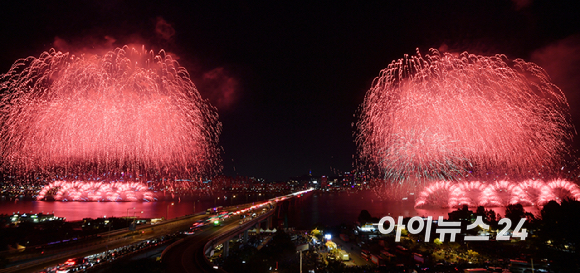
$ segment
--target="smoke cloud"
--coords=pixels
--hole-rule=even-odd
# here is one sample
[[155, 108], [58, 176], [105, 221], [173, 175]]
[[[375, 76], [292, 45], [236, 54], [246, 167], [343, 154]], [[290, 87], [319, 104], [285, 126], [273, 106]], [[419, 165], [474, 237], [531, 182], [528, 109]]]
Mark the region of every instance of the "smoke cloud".
[[[136, 33], [127, 35], [121, 35], [119, 39], [115, 38], [114, 34], [106, 33], [99, 29], [89, 31], [83, 36], [77, 36], [73, 38], [64, 38], [58, 36], [54, 38], [53, 46], [57, 51], [66, 52], [70, 52], [75, 55], [86, 54], [91, 54], [102, 55], [117, 47], [127, 46], [138, 49], [144, 46], [146, 50], [153, 50], [156, 54], [162, 48], [175, 60], [181, 60], [178, 54], [169, 51], [165, 46], [176, 47], [174, 44], [174, 38], [176, 31], [173, 26], [161, 17], [157, 17], [150, 23], [155, 23], [149, 31], [149, 35], [144, 35], [151, 38], [145, 38], [140, 34]], [[222, 66], [214, 67], [208, 67], [199, 61], [200, 60], [183, 60], [182, 66], [185, 66], [189, 72], [192, 80], [198, 89], [203, 98], [209, 99], [210, 103], [222, 111], [230, 109], [238, 100], [240, 89], [239, 80], [235, 77], [231, 71]], [[188, 56], [192, 59], [196, 56]], [[155, 48], [157, 46], [161, 48]]]
[[212, 105], [216, 106], [219, 110], [228, 110], [237, 101], [239, 93], [239, 81], [231, 75], [230, 72], [223, 67], [218, 67], [206, 72], [195, 82], [202, 96], [209, 99]]
[[532, 0], [512, 0], [515, 6], [515, 10], [520, 10], [524, 8], [529, 6], [532, 2]]
[[172, 26], [171, 24], [170, 24], [162, 18], [161, 17], [157, 17], [157, 23], [156, 21], [155, 31], [157, 35], [161, 38], [165, 40], [168, 40], [172, 38], [175, 34], [175, 30]]
[[54, 39], [53, 46], [57, 51], [65, 52], [78, 53], [90, 53], [97, 54], [102, 52], [106, 52], [114, 48], [114, 44], [116, 41], [116, 39], [110, 36], [106, 35], [105, 36], [90, 35], [78, 39], [70, 40], [56, 36]]
[[576, 34], [555, 42], [543, 48], [539, 49], [532, 53], [531, 60], [546, 70], [552, 80], [565, 94], [570, 105], [572, 120], [578, 130], [580, 127], [580, 77], [578, 77], [578, 71], [580, 71], [580, 35]]

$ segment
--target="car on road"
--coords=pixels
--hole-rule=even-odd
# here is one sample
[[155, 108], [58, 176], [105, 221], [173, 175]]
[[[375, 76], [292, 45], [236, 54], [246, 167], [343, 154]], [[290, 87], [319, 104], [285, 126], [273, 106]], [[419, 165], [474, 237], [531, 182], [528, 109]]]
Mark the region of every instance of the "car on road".
[[201, 228], [199, 227], [192, 227], [191, 226], [190, 231], [194, 232], [197, 231], [201, 231]]

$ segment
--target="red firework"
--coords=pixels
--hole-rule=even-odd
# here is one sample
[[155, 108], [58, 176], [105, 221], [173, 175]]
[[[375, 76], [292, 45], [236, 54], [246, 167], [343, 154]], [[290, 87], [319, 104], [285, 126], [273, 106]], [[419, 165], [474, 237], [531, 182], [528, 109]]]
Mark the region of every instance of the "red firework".
[[450, 195], [449, 202], [449, 207], [457, 207], [465, 205], [472, 206], [477, 206], [482, 205], [487, 202], [482, 198], [484, 190], [485, 192], [486, 185], [478, 181], [473, 181], [471, 182], [465, 182], [456, 184], [452, 191]]
[[[52, 50], [44, 53], [38, 58], [31, 57], [16, 61], [8, 72], [0, 76], [1, 91], [0, 104], [0, 149], [2, 166], [9, 172], [18, 174], [35, 173], [48, 174], [52, 176], [88, 175], [98, 177], [111, 173], [151, 174], [172, 177], [179, 175], [194, 177], [210, 174], [219, 169], [218, 139], [221, 129], [216, 110], [201, 98], [187, 71], [162, 50], [158, 55], [144, 49], [138, 50], [126, 46], [109, 52], [103, 56], [89, 55], [76, 56]], [[70, 196], [74, 195], [71, 187]]]
[[[555, 196], [555, 200], [559, 203], [563, 200], [569, 198], [577, 200], [580, 200], [580, 188], [575, 184], [568, 181], [562, 180], [554, 180], [546, 185], [551, 189], [552, 194]], [[548, 197], [542, 195], [542, 199], [546, 200], [552, 195], [548, 195]]]
[[552, 200], [559, 202], [567, 198], [571, 199], [580, 200], [580, 187], [572, 182], [563, 180], [555, 180], [547, 183], [536, 180], [530, 180], [517, 183], [505, 181], [501, 181], [486, 183], [477, 181], [467, 182], [459, 182], [439, 181], [433, 182], [422, 190], [418, 195], [415, 205], [417, 207], [428, 206], [451, 207], [459, 207], [463, 205], [467, 205], [472, 207], [479, 206], [506, 206], [510, 204], [535, 205], [543, 205]]
[[486, 187], [481, 196], [482, 201], [482, 205], [487, 206], [506, 206], [510, 204], [518, 203], [518, 197], [523, 195], [521, 188], [515, 184], [507, 181], [498, 181], [496, 182], [488, 183]]
[[418, 195], [415, 206], [419, 207], [427, 205], [435, 205], [441, 207], [448, 207], [449, 203], [450, 193], [454, 192], [456, 187], [454, 183], [449, 181], [438, 181], [431, 184], [430, 186], [426, 188]]
[[71, 182], [67, 181], [56, 181], [47, 185], [42, 189], [37, 197], [37, 200], [43, 200], [51, 191], [53, 199], [59, 201], [155, 201], [155, 194], [149, 190], [145, 184], [136, 182], [93, 182], [75, 181]]
[[[419, 54], [394, 61], [375, 79], [360, 109], [356, 140], [363, 168], [377, 170], [380, 178], [397, 187], [406, 186], [409, 190], [435, 180], [458, 181], [461, 177], [481, 175], [489, 170], [514, 175], [525, 174], [527, 170], [555, 166], [567, 152], [566, 143], [572, 135], [566, 98], [558, 87], [551, 83], [547, 74], [539, 66], [519, 59], [510, 61], [503, 55], [483, 56], [464, 53], [457, 55], [431, 50], [429, 55], [423, 56]], [[475, 200], [455, 200], [459, 202], [475, 202]], [[491, 203], [512, 201], [490, 200]]]
[[545, 204], [551, 200], [556, 200], [556, 197], [548, 185], [542, 181], [536, 180], [528, 180], [518, 184], [519, 188], [523, 191], [518, 201], [523, 205], [541, 205]]

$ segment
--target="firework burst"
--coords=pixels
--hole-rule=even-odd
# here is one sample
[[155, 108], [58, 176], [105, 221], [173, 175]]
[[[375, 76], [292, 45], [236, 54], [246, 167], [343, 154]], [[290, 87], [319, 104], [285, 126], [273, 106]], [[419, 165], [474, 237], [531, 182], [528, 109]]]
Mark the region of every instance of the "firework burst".
[[559, 202], [566, 199], [580, 200], [580, 187], [574, 183], [565, 180], [557, 179], [549, 182], [545, 182], [538, 180], [529, 180], [517, 183], [503, 180], [488, 183], [479, 181], [461, 182], [439, 181], [433, 182], [422, 190], [419, 194], [414, 207], [432, 206], [441, 207], [459, 207], [465, 205], [472, 207], [481, 206], [495, 207], [498, 206], [506, 206], [511, 204], [534, 205], [541, 206], [552, 200]]
[[39, 193], [36, 200], [43, 200], [51, 192], [53, 199], [59, 201], [155, 201], [155, 194], [149, 190], [144, 184], [135, 182], [128, 183], [122, 182], [115, 182], [109, 183], [105, 182], [65, 181], [55, 181], [45, 186]]
[[139, 50], [125, 46], [109, 52], [102, 56], [88, 54], [77, 56], [52, 50], [35, 57], [17, 60], [6, 74], [0, 75], [1, 92], [0, 103], [0, 148], [2, 168], [6, 171], [17, 174], [40, 173], [56, 176], [79, 175], [90, 173], [94, 177], [109, 173], [146, 173], [171, 177], [178, 175], [201, 176], [215, 172], [220, 166], [218, 140], [221, 129], [216, 110], [205, 100], [201, 98], [187, 71], [162, 50], [158, 55], [144, 49]]
[[356, 140], [361, 161], [366, 168], [378, 171], [379, 176], [390, 184], [413, 189], [435, 180], [457, 181], [464, 177], [492, 171], [515, 175], [525, 174], [527, 170], [555, 166], [567, 152], [567, 142], [571, 139], [573, 130], [569, 120], [569, 107], [561, 90], [551, 82], [544, 70], [538, 66], [520, 59], [510, 60], [503, 55], [483, 56], [464, 53], [457, 55], [431, 50], [429, 55], [407, 56], [391, 63], [374, 81], [360, 109]]

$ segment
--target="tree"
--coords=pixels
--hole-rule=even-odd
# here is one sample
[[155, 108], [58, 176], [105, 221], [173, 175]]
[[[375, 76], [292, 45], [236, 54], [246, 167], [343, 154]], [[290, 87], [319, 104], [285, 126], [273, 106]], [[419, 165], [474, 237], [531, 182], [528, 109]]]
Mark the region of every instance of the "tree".
[[371, 221], [372, 219], [372, 217], [370, 213], [366, 210], [362, 210], [359, 215], [358, 218], [359, 223], [362, 225], [364, 225], [366, 223]]
[[486, 211], [487, 221], [490, 223], [496, 222], [497, 221], [496, 214], [494, 210], [490, 209], [491, 210]]
[[287, 234], [281, 229], [277, 231], [268, 245], [268, 247], [277, 255], [281, 255], [278, 257], [281, 257], [285, 255], [291, 255], [296, 252], [295, 251], [295, 247], [290, 237], [291, 236]]
[[479, 206], [478, 208], [477, 206], [477, 209], [475, 213], [476, 216], [483, 216], [484, 220], [486, 217], [486, 212], [484, 207], [483, 206]]
[[321, 231], [316, 228], [315, 229], [311, 231], [310, 235], [315, 237], [318, 241], [321, 241], [323, 237], [322, 233], [321, 232]]
[[547, 203], [541, 211], [541, 216], [544, 223], [549, 224], [555, 225], [561, 217], [560, 215], [561, 213], [560, 204], [553, 200]]
[[443, 244], [439, 238], [437, 238], [433, 241], [435, 245], [439, 246]]
[[565, 241], [569, 244], [577, 246], [580, 246], [580, 235], [578, 232], [578, 228], [580, 225], [580, 202], [575, 200], [566, 199], [561, 202], [560, 206], [560, 210], [558, 223], [560, 227], [560, 230]]
[[460, 221], [464, 222], [471, 221], [472, 216], [473, 212], [469, 210], [467, 205], [463, 205], [462, 208], [458, 208], [458, 209], [450, 213], [449, 214], [449, 220], [452, 221]]
[[510, 219], [512, 223], [512, 228], [519, 223], [519, 222], [522, 218], [526, 218], [526, 213], [522, 205], [518, 203], [519, 204], [511, 204], [506, 207], [505, 217]]

